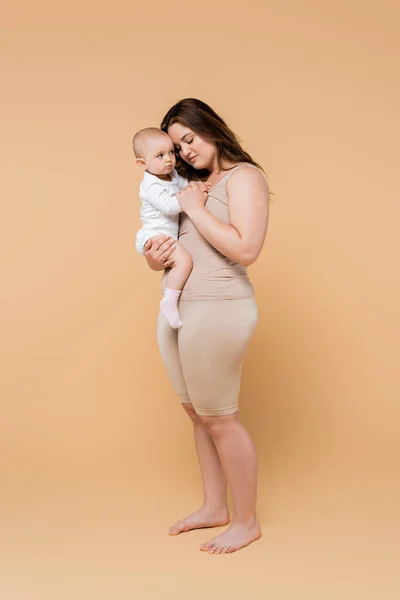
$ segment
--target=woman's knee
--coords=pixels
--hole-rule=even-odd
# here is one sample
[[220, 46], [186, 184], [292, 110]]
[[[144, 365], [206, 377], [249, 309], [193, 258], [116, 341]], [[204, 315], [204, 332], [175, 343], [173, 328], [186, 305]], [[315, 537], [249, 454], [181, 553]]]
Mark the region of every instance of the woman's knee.
[[182, 406], [189, 417], [192, 421], [193, 423], [198, 425], [202, 424], [199, 416], [195, 411], [195, 410], [192, 404], [188, 403], [182, 403]]
[[202, 424], [209, 432], [212, 437], [220, 437], [229, 433], [236, 424], [238, 420], [238, 412], [230, 415], [212, 416], [198, 416]]

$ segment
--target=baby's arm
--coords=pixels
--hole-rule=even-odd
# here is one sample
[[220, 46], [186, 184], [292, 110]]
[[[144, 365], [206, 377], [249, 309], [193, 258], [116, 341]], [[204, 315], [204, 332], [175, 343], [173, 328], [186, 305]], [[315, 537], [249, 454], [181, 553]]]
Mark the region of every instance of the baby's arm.
[[182, 210], [178, 201], [176, 195], [168, 193], [164, 186], [154, 181], [149, 187], [147, 191], [146, 197], [147, 201], [151, 204], [161, 212], [168, 215], [174, 215], [180, 213]]

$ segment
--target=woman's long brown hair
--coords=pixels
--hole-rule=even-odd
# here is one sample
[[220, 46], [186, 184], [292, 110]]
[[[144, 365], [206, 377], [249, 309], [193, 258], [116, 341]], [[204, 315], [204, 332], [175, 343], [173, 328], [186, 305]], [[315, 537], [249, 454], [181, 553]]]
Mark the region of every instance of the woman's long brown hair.
[[[217, 149], [218, 165], [221, 170], [224, 161], [238, 163], [245, 162], [254, 165], [263, 171], [262, 167], [252, 159], [250, 155], [242, 149], [239, 139], [218, 114], [207, 104], [195, 98], [187, 98], [180, 101], [171, 107], [161, 122], [161, 128], [164, 132], [168, 132], [168, 128], [174, 123], [179, 123], [187, 127], [204, 139], [216, 145]], [[207, 169], [196, 169], [186, 162], [177, 154], [176, 168], [179, 174], [189, 180], [205, 180], [209, 174]]]

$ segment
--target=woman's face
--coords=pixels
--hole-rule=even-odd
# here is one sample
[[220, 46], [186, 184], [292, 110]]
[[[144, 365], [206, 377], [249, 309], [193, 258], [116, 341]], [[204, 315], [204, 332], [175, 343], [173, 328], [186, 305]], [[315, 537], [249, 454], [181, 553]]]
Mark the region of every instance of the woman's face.
[[183, 160], [197, 169], [207, 169], [211, 170], [217, 156], [217, 149], [215, 145], [201, 137], [186, 126], [179, 123], [173, 123], [168, 129], [168, 133], [174, 144], [176, 151]]

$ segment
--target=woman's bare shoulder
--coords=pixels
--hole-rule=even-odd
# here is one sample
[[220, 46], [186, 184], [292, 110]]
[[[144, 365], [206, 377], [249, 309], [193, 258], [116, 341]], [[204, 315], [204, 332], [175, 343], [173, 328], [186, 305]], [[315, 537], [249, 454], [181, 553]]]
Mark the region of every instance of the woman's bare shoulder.
[[249, 163], [243, 163], [233, 170], [231, 177], [228, 180], [226, 184], [227, 193], [235, 187], [244, 185], [251, 186], [262, 186], [268, 191], [269, 188], [267, 178], [264, 172], [256, 166]]

